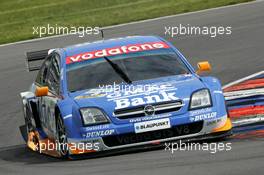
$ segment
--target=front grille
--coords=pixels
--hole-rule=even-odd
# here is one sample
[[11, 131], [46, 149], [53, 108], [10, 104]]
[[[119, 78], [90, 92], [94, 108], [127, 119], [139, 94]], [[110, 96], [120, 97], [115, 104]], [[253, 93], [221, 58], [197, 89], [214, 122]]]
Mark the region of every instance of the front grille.
[[175, 137], [197, 133], [201, 131], [203, 126], [203, 121], [199, 121], [199, 122], [175, 126], [171, 128], [162, 130], [152, 131], [141, 133], [130, 133], [118, 135], [110, 136], [103, 137], [103, 140], [106, 146], [111, 147], [137, 143], [155, 140], [157, 140]]
[[[140, 106], [129, 108], [119, 109], [114, 111], [114, 116], [120, 119], [124, 119], [140, 117], [146, 116], [144, 111], [145, 105], [142, 105]], [[179, 101], [173, 101], [163, 102], [159, 103], [151, 104], [155, 109], [155, 113], [156, 115], [166, 113], [179, 111], [184, 104], [183, 105], [182, 101], [178, 100]]]

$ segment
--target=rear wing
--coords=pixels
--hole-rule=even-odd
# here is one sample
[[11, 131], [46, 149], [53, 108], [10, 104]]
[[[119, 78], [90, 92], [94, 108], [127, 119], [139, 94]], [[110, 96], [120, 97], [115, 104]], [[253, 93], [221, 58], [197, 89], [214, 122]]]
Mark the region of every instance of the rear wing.
[[42, 61], [47, 57], [51, 50], [52, 51], [51, 49], [44, 49], [46, 50], [34, 51], [30, 52], [26, 52], [26, 66], [28, 71], [31, 72], [29, 71], [34, 71], [39, 70], [42, 64]]

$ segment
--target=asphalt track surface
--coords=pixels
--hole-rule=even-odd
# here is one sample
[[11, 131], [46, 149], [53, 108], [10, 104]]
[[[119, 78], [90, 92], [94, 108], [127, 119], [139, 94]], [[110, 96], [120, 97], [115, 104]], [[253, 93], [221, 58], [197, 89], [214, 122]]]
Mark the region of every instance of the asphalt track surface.
[[[253, 174], [263, 174], [264, 156], [264, 137], [252, 135], [242, 139], [230, 139], [225, 142], [232, 142], [232, 150], [227, 152], [219, 152], [213, 155], [207, 151], [178, 151], [173, 154], [164, 151], [164, 149], [115, 155], [101, 158], [72, 161], [61, 161], [57, 159], [42, 155], [32, 152], [26, 148], [20, 135], [18, 127], [23, 123], [19, 93], [27, 89], [34, 77], [35, 73], [28, 73], [25, 71], [24, 56], [24, 51], [36, 50], [55, 47], [62, 47], [66, 45], [99, 39], [99, 37], [79, 38], [75, 36], [64, 36], [44, 40], [34, 41], [27, 43], [9, 45], [0, 47], [0, 117], [0, 174], [107, 174], [177, 174], [194, 174], [198, 175], [215, 174]], [[116, 37], [130, 35], [159, 35], [169, 40], [182, 51], [193, 65], [202, 60], [209, 60], [213, 67], [212, 75], [217, 76], [225, 84], [256, 72], [263, 70], [264, 64], [264, 51], [263, 47], [264, 39], [264, 2], [259, 2], [189, 14], [135, 24], [121, 26], [108, 29], [105, 32], [106, 38]], [[179, 23], [203, 26], [226, 25], [232, 26], [232, 35], [213, 38], [206, 36], [181, 36], [174, 38], [170, 38], [164, 35], [164, 26], [177, 26]]]

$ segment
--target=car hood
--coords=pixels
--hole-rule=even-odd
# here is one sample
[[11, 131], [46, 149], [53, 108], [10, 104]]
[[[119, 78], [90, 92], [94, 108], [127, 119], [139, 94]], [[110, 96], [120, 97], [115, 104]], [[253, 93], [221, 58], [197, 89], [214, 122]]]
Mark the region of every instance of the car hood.
[[189, 104], [189, 100], [193, 92], [199, 89], [205, 88], [204, 83], [197, 77], [191, 74], [183, 75], [174, 76], [163, 78], [133, 82], [131, 85], [123, 84], [108, 86], [76, 92], [70, 94], [71, 98], [73, 98], [80, 108], [91, 107], [96, 107], [101, 109], [106, 112], [108, 116], [112, 117], [114, 110], [126, 109], [139, 106], [158, 103], [163, 102], [178, 101], [179, 100], [186, 104]]

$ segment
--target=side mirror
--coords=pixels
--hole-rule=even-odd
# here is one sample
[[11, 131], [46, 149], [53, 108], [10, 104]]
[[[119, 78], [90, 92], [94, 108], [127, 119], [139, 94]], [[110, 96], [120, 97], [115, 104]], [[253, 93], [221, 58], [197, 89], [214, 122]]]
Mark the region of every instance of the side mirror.
[[198, 69], [196, 73], [198, 74], [202, 72], [211, 71], [211, 66], [209, 62], [207, 61], [202, 61], [204, 62], [199, 62], [197, 65]]
[[47, 96], [48, 94], [49, 89], [47, 88], [49, 87], [46, 86], [42, 87], [37, 87], [35, 91], [35, 96], [38, 97]]

